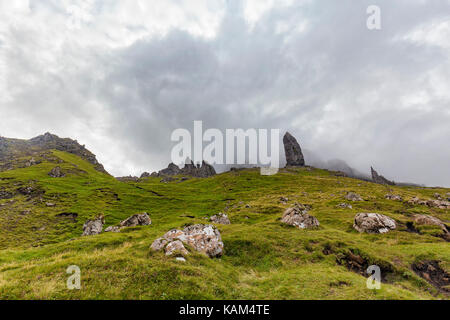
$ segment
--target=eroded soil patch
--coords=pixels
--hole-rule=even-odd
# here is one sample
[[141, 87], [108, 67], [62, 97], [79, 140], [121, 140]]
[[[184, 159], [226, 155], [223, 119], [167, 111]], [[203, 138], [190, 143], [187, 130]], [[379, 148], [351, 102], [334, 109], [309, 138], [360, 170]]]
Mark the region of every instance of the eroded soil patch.
[[445, 293], [446, 295], [450, 295], [450, 274], [441, 268], [438, 261], [434, 260], [428, 260], [415, 263], [411, 266], [413, 271], [422, 278], [424, 279], [435, 287], [441, 292]]

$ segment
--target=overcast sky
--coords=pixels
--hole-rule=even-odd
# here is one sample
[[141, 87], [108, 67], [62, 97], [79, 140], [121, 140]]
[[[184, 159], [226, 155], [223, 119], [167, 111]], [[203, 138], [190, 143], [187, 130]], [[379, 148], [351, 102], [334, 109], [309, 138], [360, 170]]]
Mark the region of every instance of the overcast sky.
[[[126, 175], [162, 169], [170, 160], [170, 133], [177, 128], [192, 128], [194, 120], [203, 120], [205, 128], [279, 128], [296, 136], [304, 148], [324, 159], [343, 159], [352, 167], [368, 173], [371, 164], [389, 179], [450, 187], [450, 0], [276, 0], [203, 0], [146, 1], [142, 0], [76, 1], [62, 0], [0, 0], [0, 136], [30, 138], [48, 131], [63, 137], [70, 137], [87, 146], [113, 175]], [[373, 3], [381, 8], [381, 30], [368, 30], [366, 9]]]

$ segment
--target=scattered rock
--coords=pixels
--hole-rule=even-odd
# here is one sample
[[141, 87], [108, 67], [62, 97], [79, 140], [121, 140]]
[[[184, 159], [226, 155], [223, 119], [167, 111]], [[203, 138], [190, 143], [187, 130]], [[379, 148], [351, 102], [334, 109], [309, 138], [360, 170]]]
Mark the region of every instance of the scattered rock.
[[433, 197], [434, 195], [434, 199], [435, 198], [439, 200], [442, 200], [442, 198], [440, 194], [438, 193], [434, 193]]
[[186, 262], [186, 259], [183, 257], [176, 257], [176, 261], [182, 262]]
[[285, 152], [286, 160], [287, 163], [286, 166], [301, 166], [299, 167], [305, 166], [305, 162], [303, 154], [300, 146], [296, 139], [288, 132], [284, 136], [283, 140]]
[[438, 226], [445, 232], [443, 233], [448, 233], [449, 231], [448, 227], [439, 219], [435, 217], [428, 215], [423, 215], [417, 214], [413, 216], [413, 218], [414, 222], [418, 225], [431, 225]]
[[151, 249], [155, 251], [160, 251], [165, 248], [167, 255], [167, 246], [171, 250], [175, 245], [181, 250], [178, 243], [171, 245], [171, 243], [179, 241], [195, 250], [204, 254], [211, 258], [222, 256], [224, 247], [220, 233], [217, 228], [212, 225], [197, 224], [197, 225], [188, 226], [183, 231], [174, 229], [169, 231], [161, 238], [156, 239], [151, 246]]
[[121, 230], [122, 229], [117, 226], [110, 226], [108, 227], [103, 231], [106, 232], [119, 233]]
[[352, 201], [363, 201], [363, 200], [359, 194], [353, 192], [349, 192], [345, 197], [347, 200]]
[[287, 204], [289, 200], [288, 198], [284, 197], [280, 197], [280, 203], [285, 204]]
[[400, 195], [388, 194], [384, 196], [386, 197], [385, 198], [389, 200], [398, 201], [403, 201], [403, 199]]
[[88, 236], [100, 234], [102, 232], [104, 223], [104, 216], [100, 216], [100, 217], [94, 220], [88, 220], [83, 226], [83, 236]]
[[120, 227], [127, 227], [144, 226], [151, 225], [151, 219], [148, 213], [145, 212], [141, 214], [136, 214], [128, 218], [120, 223]]
[[345, 203], [340, 203], [342, 204], [338, 204], [337, 207], [343, 209], [353, 209], [352, 205]]
[[3, 190], [0, 190], [0, 200], [4, 200], [13, 198], [13, 193]]
[[54, 168], [47, 174], [51, 177], [56, 178], [60, 178], [65, 177], [65, 174], [64, 174], [59, 166], [58, 166]]
[[222, 224], [227, 225], [231, 224], [230, 219], [229, 221], [228, 215], [227, 215], [223, 213], [218, 213], [218, 214], [211, 217], [210, 220], [212, 222], [218, 224]]
[[376, 184], [391, 185], [395, 185], [395, 183], [394, 182], [387, 179], [381, 175], [378, 174], [377, 171], [374, 170], [372, 166], [371, 169], [371, 173], [373, 182], [378, 183]]
[[50, 202], [46, 202], [46, 206], [49, 207], [54, 207], [57, 205], [55, 204]]
[[305, 229], [319, 227], [320, 223], [316, 218], [308, 214], [308, 210], [310, 209], [310, 206], [300, 205], [302, 204], [296, 204], [295, 206], [287, 209], [284, 213], [281, 221], [286, 224], [294, 226], [300, 229]]
[[445, 294], [450, 294], [450, 274], [441, 268], [438, 261], [434, 260], [430, 261], [426, 261], [416, 262], [411, 266], [414, 272], [421, 277]]
[[360, 213], [355, 216], [355, 219], [353, 227], [359, 232], [373, 233], [376, 234], [386, 233], [392, 230], [396, 229], [396, 224], [394, 220], [387, 216], [375, 213]]
[[408, 201], [409, 204], [416, 205], [424, 205], [429, 207], [433, 207], [441, 209], [450, 209], [450, 201], [438, 200], [427, 200], [419, 199], [418, 197], [414, 197]]

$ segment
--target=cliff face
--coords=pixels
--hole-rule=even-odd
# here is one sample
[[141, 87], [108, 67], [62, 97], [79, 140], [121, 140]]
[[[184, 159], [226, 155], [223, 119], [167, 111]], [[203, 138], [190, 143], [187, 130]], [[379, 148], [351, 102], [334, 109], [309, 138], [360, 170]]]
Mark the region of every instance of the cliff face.
[[394, 182], [387, 179], [383, 176], [378, 174], [378, 172], [373, 169], [375, 168], [371, 167], [371, 173], [373, 182], [380, 184], [391, 185], [395, 185], [395, 183]]
[[[34, 156], [40, 153], [53, 149], [74, 154], [94, 165], [95, 169], [100, 172], [107, 173], [102, 164], [97, 161], [96, 157], [93, 153], [86, 149], [84, 145], [80, 145], [77, 141], [69, 138], [61, 138], [55, 135], [48, 133], [44, 134], [28, 140], [5, 138], [0, 136], [0, 162], [9, 162], [21, 157]], [[8, 167], [4, 163], [3, 167]]]

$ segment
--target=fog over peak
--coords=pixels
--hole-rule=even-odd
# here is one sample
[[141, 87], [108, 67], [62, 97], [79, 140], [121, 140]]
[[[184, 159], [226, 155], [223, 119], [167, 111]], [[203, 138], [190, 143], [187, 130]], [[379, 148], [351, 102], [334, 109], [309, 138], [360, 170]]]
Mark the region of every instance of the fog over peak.
[[373, 1], [273, 1], [267, 0], [235, 1], [229, 0], [144, 2], [140, 1], [80, 1], [32, 0], [0, 1], [0, 136], [30, 138], [49, 131], [63, 137], [70, 137], [87, 146], [111, 174], [121, 176], [162, 169], [170, 162], [171, 132], [178, 128], [193, 129], [193, 120], [202, 120], [204, 128], [267, 128], [279, 128], [283, 134], [288, 131], [298, 139], [308, 164], [308, 153], [327, 164], [330, 159], [341, 159], [353, 169], [368, 174], [371, 165], [391, 180], [450, 186], [450, 150], [447, 146], [450, 136], [450, 25], [448, 0], [420, 0], [376, 1], [381, 8], [382, 30], [372, 32], [366, 28], [366, 9]]

